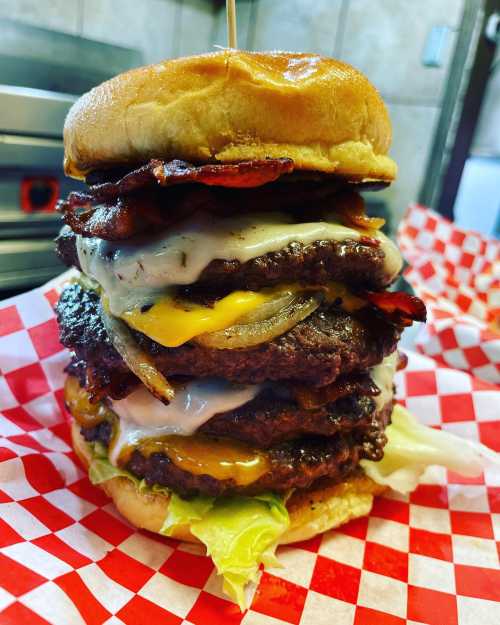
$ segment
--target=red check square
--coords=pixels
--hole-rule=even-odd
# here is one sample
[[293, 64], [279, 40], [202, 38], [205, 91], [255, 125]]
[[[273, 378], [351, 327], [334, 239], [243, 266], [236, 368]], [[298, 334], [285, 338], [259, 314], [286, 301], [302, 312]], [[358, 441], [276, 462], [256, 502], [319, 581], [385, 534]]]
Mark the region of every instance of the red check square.
[[50, 391], [46, 376], [39, 362], [17, 369], [6, 374], [5, 378], [10, 389], [17, 400], [21, 404], [27, 403], [34, 399], [46, 394]]
[[101, 509], [97, 509], [79, 522], [105, 540], [116, 546], [122, 542], [133, 533], [132, 529], [117, 519]]
[[256, 611], [292, 624], [297, 625], [300, 621], [307, 594], [307, 589], [286, 580], [274, 576], [268, 573], [264, 572], [256, 592], [252, 606], [252, 610]]
[[15, 602], [2, 611], [0, 615], [0, 622], [3, 625], [50, 625], [48, 621], [47, 621], [19, 602]]
[[27, 479], [31, 486], [37, 491], [42, 494], [64, 487], [65, 483], [62, 475], [55, 467], [48, 457], [42, 454], [30, 454], [22, 458], [25, 472]]
[[499, 425], [498, 421], [492, 421], [490, 422], [479, 422], [478, 425], [479, 433], [479, 437], [481, 442], [495, 451], [500, 452], [500, 446]]
[[446, 486], [426, 484], [421, 484], [415, 491], [410, 494], [410, 503], [436, 508], [448, 508], [448, 494]]
[[126, 588], [134, 592], [138, 592], [151, 577], [154, 573], [154, 570], [135, 559], [122, 552], [118, 549], [114, 549], [106, 554], [106, 556], [97, 563], [107, 576]]
[[20, 316], [15, 305], [13, 305], [0, 309], [0, 337], [5, 336], [12, 333], [20, 330], [24, 327]]
[[490, 360], [480, 346], [473, 346], [475, 347], [462, 348], [462, 351], [470, 366], [471, 367], [480, 367], [489, 364]]
[[169, 557], [160, 569], [160, 572], [170, 578], [187, 585], [199, 588], [203, 588], [214, 568], [214, 566], [210, 558], [204, 556], [196, 555], [183, 551], [175, 550], [173, 554]]
[[406, 620], [390, 614], [369, 608], [360, 606], [357, 606], [353, 625], [406, 625]]
[[91, 560], [78, 552], [67, 544], [54, 534], [48, 534], [37, 539], [30, 541], [34, 544], [67, 563], [68, 564], [75, 569], [82, 567], [91, 563]]
[[18, 534], [10, 525], [0, 518], [0, 548], [4, 547], [24, 541], [23, 537]]
[[18, 502], [53, 532], [60, 530], [74, 523], [73, 519], [60, 509], [53, 505], [46, 499], [43, 497], [35, 497]]
[[171, 613], [150, 601], [140, 596], [135, 595], [116, 615], [121, 621], [127, 625], [181, 625], [183, 619]]
[[371, 513], [371, 515], [399, 522], [405, 524], [409, 523], [409, 503], [382, 497], [375, 497]]
[[464, 393], [462, 394], [456, 394], [444, 395], [440, 397], [440, 401], [442, 420], [444, 422], [475, 421], [475, 413], [472, 396], [470, 393]]
[[453, 533], [470, 536], [475, 536], [479, 538], [493, 539], [494, 537], [492, 524], [490, 515], [486, 513], [459, 511], [452, 511], [450, 513], [451, 528]]
[[[234, 603], [230, 602], [202, 591], [185, 619], [194, 625], [224, 624], [222, 625], [239, 625], [244, 615]], [[162, 621], [157, 622], [162, 624]], [[130, 625], [136, 625], [135, 623]]]
[[63, 350], [64, 349], [59, 340], [59, 333], [57, 321], [53, 318], [43, 323], [33, 327], [28, 330], [33, 345], [40, 359], [46, 358]]
[[410, 527], [409, 544], [409, 551], [412, 553], [426, 556], [447, 561], [452, 561], [453, 557], [451, 536], [447, 534], [437, 533], [421, 529]]
[[389, 547], [368, 541], [365, 548], [364, 561], [363, 568], [369, 571], [397, 579], [404, 582], [408, 581], [408, 554]]
[[357, 599], [361, 574], [361, 570], [335, 561], [325, 557], [318, 555], [310, 585], [311, 589], [328, 596], [344, 601], [355, 604]]
[[408, 605], [407, 618], [414, 621], [425, 623], [428, 625], [458, 625], [457, 603], [454, 595], [437, 591], [436, 590], [426, 589], [410, 585], [408, 588]]
[[500, 570], [462, 565], [455, 565], [455, 569], [456, 589], [458, 594], [466, 596], [500, 602]]
[[8, 409], [3, 411], [4, 416], [14, 423], [16, 425], [26, 431], [38, 430], [42, 427], [39, 422], [34, 419], [22, 406], [19, 406], [14, 408]]
[[492, 513], [500, 513], [500, 487], [488, 487], [487, 491], [490, 509]]
[[405, 375], [407, 396], [436, 395], [437, 391], [436, 380], [434, 371], [408, 371]]
[[20, 596], [37, 587], [46, 582], [46, 578], [40, 575], [34, 571], [0, 553], [0, 578], [2, 587], [14, 596]]
[[73, 603], [81, 615], [83, 620], [86, 625], [102, 625], [111, 615], [95, 597], [85, 584], [77, 572], [73, 571], [53, 580], [66, 594]]

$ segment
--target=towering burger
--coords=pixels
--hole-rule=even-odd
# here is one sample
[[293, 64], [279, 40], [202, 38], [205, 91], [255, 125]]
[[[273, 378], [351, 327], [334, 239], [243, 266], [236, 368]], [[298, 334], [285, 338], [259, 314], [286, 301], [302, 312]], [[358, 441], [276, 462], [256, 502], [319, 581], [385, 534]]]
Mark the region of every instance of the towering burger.
[[387, 154], [392, 137], [388, 113], [377, 91], [360, 72], [341, 62], [311, 54], [223, 52], [173, 60], [127, 72], [93, 89], [72, 107], [64, 127], [66, 174], [87, 181], [87, 192], [71, 194], [59, 204], [65, 223], [56, 245], [61, 259], [82, 272], [63, 290], [58, 307], [61, 340], [72, 352], [64, 398], [73, 417], [72, 433], [75, 450], [89, 468], [91, 480], [105, 488], [122, 514], [138, 527], [205, 543], [230, 593], [243, 605], [243, 585], [256, 577], [259, 564], [272, 564], [276, 544], [302, 540], [370, 511], [373, 494], [384, 488], [368, 477], [383, 457], [393, 405], [393, 375], [405, 363], [396, 346], [404, 327], [425, 317], [425, 307], [416, 297], [387, 290], [401, 271], [403, 261], [394, 243], [381, 232], [382, 219], [367, 217], [360, 191], [385, 187], [396, 177], [396, 165]]

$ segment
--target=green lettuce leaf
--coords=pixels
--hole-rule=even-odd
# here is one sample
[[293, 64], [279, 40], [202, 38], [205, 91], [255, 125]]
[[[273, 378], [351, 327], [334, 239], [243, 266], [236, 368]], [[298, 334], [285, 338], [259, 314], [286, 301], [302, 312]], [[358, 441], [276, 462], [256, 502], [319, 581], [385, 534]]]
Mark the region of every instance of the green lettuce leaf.
[[392, 422], [386, 430], [388, 442], [384, 449], [384, 457], [378, 462], [363, 460], [360, 463], [367, 475], [377, 483], [386, 485], [399, 492], [406, 493], [415, 489], [423, 472], [431, 465], [439, 465], [465, 476], [473, 477], [479, 475], [488, 464], [500, 465], [500, 456], [485, 446], [459, 437], [443, 430], [439, 430], [422, 425], [402, 406], [396, 404], [392, 416]]
[[170, 534], [175, 526], [190, 524], [190, 531], [207, 547], [207, 554], [211, 556], [218, 573], [223, 576], [223, 590], [236, 601], [243, 611], [246, 606], [244, 589], [248, 583], [256, 581], [260, 564], [275, 567], [278, 563], [274, 552], [279, 538], [288, 529], [289, 517], [283, 499], [276, 495], [268, 494], [255, 497], [234, 496], [215, 499], [198, 497], [187, 501], [173, 494], [169, 506], [169, 512], [161, 533]]

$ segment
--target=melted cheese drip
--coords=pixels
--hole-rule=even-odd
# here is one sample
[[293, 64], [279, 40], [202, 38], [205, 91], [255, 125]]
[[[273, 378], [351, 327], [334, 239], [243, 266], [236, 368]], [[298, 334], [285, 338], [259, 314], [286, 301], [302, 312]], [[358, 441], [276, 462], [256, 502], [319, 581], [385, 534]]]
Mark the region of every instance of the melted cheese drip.
[[172, 436], [159, 439], [152, 439], [141, 442], [136, 448], [146, 457], [154, 453], [161, 452], [167, 455], [176, 466], [195, 475], [209, 475], [219, 480], [233, 479], [238, 485], [245, 486], [257, 480], [269, 470], [269, 463], [268, 456], [264, 453], [256, 451], [244, 444], [239, 442], [195, 435], [190, 437]]
[[[142, 236], [118, 243], [95, 238], [77, 236], [77, 251], [82, 271], [100, 284], [109, 298], [111, 313], [119, 317], [124, 311], [154, 303], [169, 287], [195, 283], [204, 269], [214, 259], [235, 260], [244, 263], [258, 256], [283, 249], [293, 242], [300, 242], [307, 245], [319, 240], [343, 241], [348, 239], [358, 240], [367, 233], [332, 221], [294, 223], [289, 215], [278, 213], [257, 213], [228, 218], [214, 216], [204, 213], [198, 213], [154, 237]], [[369, 234], [380, 242], [380, 246], [385, 255], [385, 272], [391, 279], [400, 271], [402, 264], [401, 256], [394, 243], [378, 230]]]
[[115, 464], [125, 448], [138, 445], [140, 441], [170, 435], [190, 436], [204, 423], [216, 414], [234, 409], [252, 400], [261, 391], [262, 385], [235, 385], [221, 379], [208, 378], [192, 380], [182, 388], [177, 388], [173, 401], [166, 406], [142, 386], [122, 400], [111, 400], [111, 407], [120, 418], [117, 433], [113, 440], [110, 453], [110, 461]]
[[398, 359], [398, 353], [396, 349], [394, 352], [385, 358], [380, 364], [375, 366], [370, 369], [370, 375], [373, 381], [380, 390], [380, 394], [373, 398], [379, 411], [385, 406], [387, 402], [391, 400], [394, 394], [393, 390], [394, 378], [397, 369]]
[[161, 298], [149, 310], [142, 312], [138, 308], [122, 313], [121, 318], [131, 327], [145, 334], [161, 345], [168, 347], [176, 347], [201, 334], [224, 329], [234, 324], [239, 317], [253, 310], [273, 297], [273, 293], [260, 293], [249, 291], [236, 291], [217, 301], [212, 307], [177, 301], [175, 298], [167, 297]]

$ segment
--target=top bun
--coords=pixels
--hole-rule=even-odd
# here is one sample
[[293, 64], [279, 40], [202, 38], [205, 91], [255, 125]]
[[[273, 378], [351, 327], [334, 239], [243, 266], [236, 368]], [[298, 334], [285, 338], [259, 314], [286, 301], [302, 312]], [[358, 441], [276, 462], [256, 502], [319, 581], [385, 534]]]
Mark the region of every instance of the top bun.
[[187, 160], [191, 162], [232, 162], [270, 157], [288, 157], [294, 160], [296, 169], [334, 173], [356, 180], [394, 180], [397, 166], [387, 155], [391, 140], [391, 126], [386, 108], [378, 92], [365, 76], [347, 64], [320, 55], [279, 52], [247, 52], [228, 49], [208, 54], [169, 60], [123, 73], [93, 89], [78, 100], [69, 111], [64, 128], [65, 172], [72, 177], [83, 178], [89, 171], [120, 165], [138, 165], [152, 158]]

